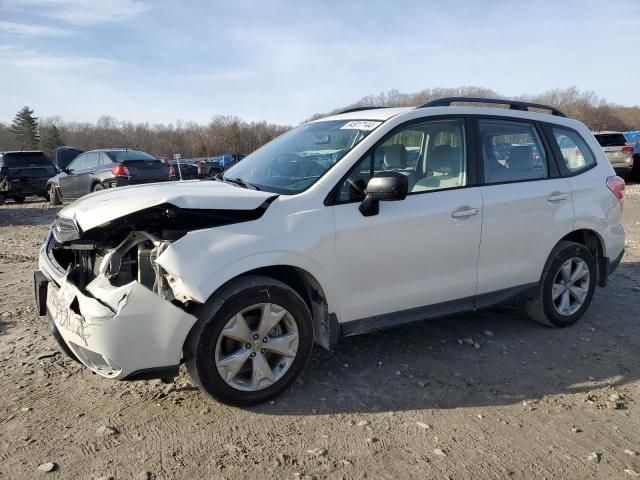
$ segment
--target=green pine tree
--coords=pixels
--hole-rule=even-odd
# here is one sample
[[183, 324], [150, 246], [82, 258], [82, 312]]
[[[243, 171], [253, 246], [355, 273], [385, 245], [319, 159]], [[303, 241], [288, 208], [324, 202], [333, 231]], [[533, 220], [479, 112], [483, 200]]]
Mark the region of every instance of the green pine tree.
[[59, 129], [54, 125], [52, 125], [46, 135], [42, 143], [43, 147], [43, 151], [52, 159], [54, 149], [64, 145], [64, 143], [61, 137]]
[[33, 116], [34, 111], [27, 106], [24, 106], [17, 114], [10, 128], [11, 133], [15, 136], [21, 149], [37, 149], [40, 139], [38, 128], [38, 118]]

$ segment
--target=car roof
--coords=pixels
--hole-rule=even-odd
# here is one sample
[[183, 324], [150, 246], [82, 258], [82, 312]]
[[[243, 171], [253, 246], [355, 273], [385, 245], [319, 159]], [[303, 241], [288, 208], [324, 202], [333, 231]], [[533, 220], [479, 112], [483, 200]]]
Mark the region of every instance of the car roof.
[[345, 113], [341, 113], [315, 120], [314, 121], [346, 120], [350, 119], [365, 120], [380, 120], [384, 121], [394, 116], [414, 109], [416, 107], [382, 107], [384, 108], [360, 109], [354, 111], [350, 111]]
[[548, 113], [502, 108], [471, 106], [434, 106], [432, 107], [411, 107], [389, 108], [377, 108], [366, 110], [349, 111], [348, 113], [336, 114], [316, 120], [312, 122], [335, 120], [378, 120], [385, 121], [397, 116], [403, 116], [411, 112], [419, 111], [423, 113], [425, 117], [431, 116], [454, 115], [477, 115], [492, 116], [510, 118], [516, 118], [551, 123], [559, 125], [574, 126], [581, 123], [576, 120], [562, 116], [552, 115]]
[[43, 154], [44, 156], [44, 152], [40, 151], [32, 150], [16, 150], [18, 151], [12, 150], [14, 151], [0, 151], [0, 155], [13, 154]]
[[94, 149], [83, 153], [96, 152], [107, 152], [105, 153], [113, 152], [117, 152], [134, 151], [139, 152], [142, 150], [139, 150], [131, 148], [122, 148], [118, 147], [120, 148], [106, 148]]

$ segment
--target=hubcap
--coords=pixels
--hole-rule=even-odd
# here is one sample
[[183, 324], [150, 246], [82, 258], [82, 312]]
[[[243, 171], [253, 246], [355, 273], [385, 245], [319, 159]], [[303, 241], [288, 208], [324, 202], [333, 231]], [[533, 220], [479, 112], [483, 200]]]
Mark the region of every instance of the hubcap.
[[216, 367], [222, 379], [233, 388], [244, 391], [257, 391], [268, 387], [278, 381], [290, 368], [296, 356], [299, 343], [299, 336], [296, 321], [286, 309], [274, 303], [260, 303], [246, 308], [234, 315], [226, 324], [217, 341], [215, 352]]
[[562, 264], [555, 277], [552, 288], [552, 298], [555, 310], [562, 316], [568, 316], [572, 315], [580, 309], [584, 303], [588, 293], [590, 284], [590, 277], [588, 265], [582, 258], [577, 257], [573, 257]]

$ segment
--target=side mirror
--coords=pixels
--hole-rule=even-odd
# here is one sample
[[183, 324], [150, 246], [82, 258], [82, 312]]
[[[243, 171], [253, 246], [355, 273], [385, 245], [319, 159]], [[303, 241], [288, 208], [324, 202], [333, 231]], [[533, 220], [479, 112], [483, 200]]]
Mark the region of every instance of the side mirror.
[[363, 216], [370, 216], [379, 214], [379, 201], [391, 201], [404, 200], [408, 192], [408, 177], [399, 172], [389, 171], [376, 173], [369, 181], [365, 191], [366, 197], [360, 205], [359, 210]]

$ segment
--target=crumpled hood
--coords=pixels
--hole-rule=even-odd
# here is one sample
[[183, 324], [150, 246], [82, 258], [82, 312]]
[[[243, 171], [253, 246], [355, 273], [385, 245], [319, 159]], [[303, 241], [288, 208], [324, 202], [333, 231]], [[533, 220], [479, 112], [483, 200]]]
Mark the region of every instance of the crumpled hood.
[[123, 216], [154, 206], [167, 203], [174, 205], [180, 208], [250, 210], [256, 209], [266, 200], [277, 195], [273, 193], [247, 189], [218, 181], [194, 180], [195, 181], [166, 182], [109, 189], [88, 195], [74, 202], [60, 212], [60, 216], [68, 218], [74, 218], [83, 232]]

